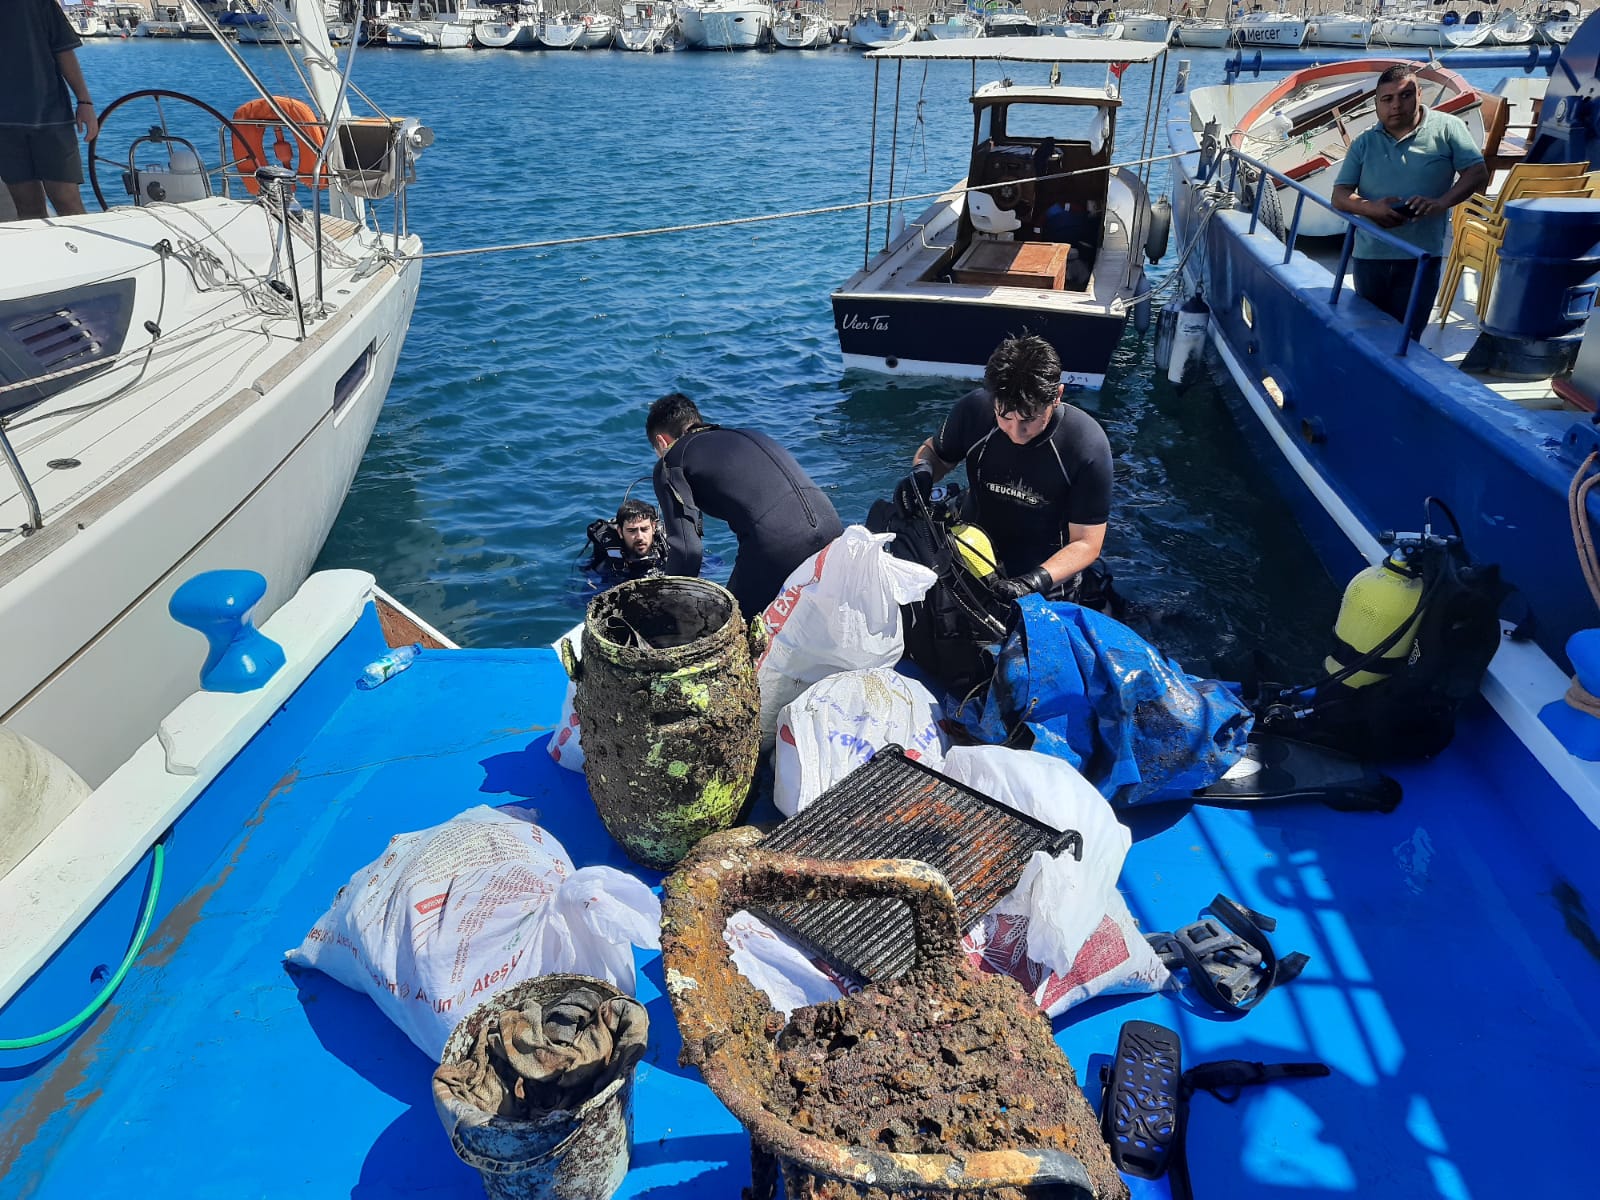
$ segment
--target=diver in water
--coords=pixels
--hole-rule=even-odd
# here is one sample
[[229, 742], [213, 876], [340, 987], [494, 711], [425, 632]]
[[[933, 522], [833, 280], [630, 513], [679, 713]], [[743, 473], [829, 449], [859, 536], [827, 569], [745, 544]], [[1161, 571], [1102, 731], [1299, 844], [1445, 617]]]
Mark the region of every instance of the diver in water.
[[597, 520], [586, 531], [593, 551], [584, 569], [597, 577], [598, 590], [606, 590], [624, 582], [663, 574], [666, 561], [666, 542], [661, 530], [658, 513], [654, 507], [641, 501], [628, 499], [619, 507], [614, 521]]

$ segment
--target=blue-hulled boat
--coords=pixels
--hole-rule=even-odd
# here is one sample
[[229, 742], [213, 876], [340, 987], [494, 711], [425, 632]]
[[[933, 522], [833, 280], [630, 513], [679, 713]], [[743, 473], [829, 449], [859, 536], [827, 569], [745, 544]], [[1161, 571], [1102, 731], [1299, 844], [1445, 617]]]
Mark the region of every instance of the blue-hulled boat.
[[[1210, 309], [1209, 343], [1241, 392], [1234, 404], [1240, 427], [1257, 450], [1261, 469], [1280, 489], [1337, 578], [1384, 557], [1379, 533], [1420, 524], [1423, 497], [1441, 497], [1460, 519], [1465, 543], [1478, 560], [1496, 563], [1525, 599], [1531, 621], [1519, 620], [1527, 640], [1505, 640], [1483, 692], [1543, 766], [1590, 815], [1600, 817], [1600, 773], [1553, 734], [1539, 713], [1566, 693], [1569, 681], [1568, 639], [1600, 621], [1575, 548], [1567, 495], [1600, 440], [1592, 402], [1572, 388], [1560, 339], [1487, 338], [1472, 308], [1461, 297], [1442, 321], [1436, 315], [1418, 345], [1407, 346], [1400, 325], [1357, 297], [1344, 274], [1351, 238], [1309, 243], [1295, 239], [1297, 215], [1325, 205], [1310, 186], [1225, 143], [1232, 123], [1277, 82], [1209, 86], [1175, 97], [1167, 129], [1175, 160], [1172, 202], [1186, 288], [1200, 288]], [[1543, 94], [1543, 123], [1527, 137], [1527, 162], [1587, 160], [1596, 114], [1590, 97], [1600, 54], [1600, 23], [1589, 22], [1548, 82], [1512, 77], [1495, 94], [1513, 115]], [[1563, 202], [1569, 215], [1595, 214], [1594, 200]], [[1537, 200], [1521, 217], [1547, 216]], [[1600, 519], [1600, 507], [1589, 501], [1588, 520]], [[1537, 290], [1521, 295], [1530, 309]]]
[[[0, 1194], [53, 1199], [107, 1189], [172, 1196], [479, 1196], [483, 1184], [455, 1155], [429, 1093], [433, 1064], [363, 996], [283, 961], [354, 869], [378, 856], [394, 833], [431, 826], [482, 803], [531, 806], [579, 866], [608, 864], [660, 882], [628, 860], [600, 823], [582, 777], [556, 767], [545, 748], [560, 718], [566, 675], [553, 651], [454, 649], [389, 600], [359, 571], [316, 574], [261, 627], [284, 651], [282, 666], [252, 691], [196, 691], [123, 767], [74, 808], [0, 883], [0, 1147]], [[1124, 1020], [1152, 1020], [1180, 1032], [1187, 1060], [1322, 1061], [1330, 1077], [1246, 1090], [1232, 1106], [1195, 1099], [1187, 1144], [1197, 1195], [1268, 1197], [1332, 1192], [1385, 1199], [1581, 1192], [1593, 1080], [1600, 1075], [1600, 944], [1588, 906], [1600, 885], [1593, 767], [1570, 754], [1538, 718], [1537, 704], [1566, 678], [1542, 640], [1505, 645], [1480, 703], [1465, 710], [1452, 746], [1431, 762], [1393, 768], [1406, 797], [1394, 813], [1343, 813], [1312, 806], [1230, 811], [1177, 807], [1121, 812], [1135, 835], [1119, 884], [1144, 929], [1176, 929], [1220, 893], [1277, 918], [1275, 945], [1311, 956], [1302, 974], [1238, 1020], [1225, 1020], [1184, 992], [1095, 999], [1056, 1018], [1053, 1029], [1092, 1098]], [[1286, 369], [1301, 357], [1265, 340], [1300, 309], [1320, 312], [1322, 373], [1358, 383], [1396, 357], [1392, 322], [1316, 292], [1315, 263], [1270, 253], [1245, 213], [1219, 211], [1203, 228], [1224, 357], [1276, 374], [1261, 395], [1300, 396]], [[659, 959], [645, 951], [638, 962], [652, 1038], [635, 1083], [632, 1167], [618, 1196], [733, 1196], [751, 1180], [748, 1136], [692, 1070], [679, 1067], [680, 1042]], [[1462, 499], [1444, 485], [1475, 476], [1420, 450], [1385, 517], [1331, 474], [1290, 474], [1330, 507], [1322, 531], [1352, 564], [1373, 545], [1378, 521], [1403, 522], [1428, 492], [1453, 498], [1478, 556], [1499, 559], [1529, 594], [1481, 497], [1515, 496], [1518, 465], [1564, 453], [1540, 421], [1492, 410], [1482, 398], [1442, 449], [1488, 462], [1487, 444], [1520, 435], [1524, 448]], [[1379, 372], [1348, 403], [1389, 388], [1399, 430], [1432, 429], [1425, 414], [1451, 404], [1443, 364], [1404, 355], [1427, 388], [1419, 399]], [[409, 669], [370, 691], [355, 682], [388, 647], [432, 641]], [[1254, 291], [1249, 325], [1221, 311], [1229, 280]], [[1286, 464], [1299, 428], [1262, 425]], [[1345, 435], [1330, 402], [1313, 453]], [[1370, 454], [1390, 454], [1374, 416], [1363, 427]], [[1280, 275], [1311, 290], [1271, 291]]]
[[[8, 1196], [79, 1197], [114, 1173], [120, 1191], [178, 1196], [477, 1196], [479, 1177], [456, 1160], [429, 1096], [430, 1061], [362, 995], [282, 961], [354, 868], [379, 853], [394, 832], [426, 827], [480, 803], [531, 805], [579, 865], [608, 864], [640, 873], [604, 832], [581, 777], [556, 767], [546, 751], [566, 680], [550, 650], [431, 649], [376, 691], [354, 682], [388, 642], [418, 636], [357, 571], [315, 575], [262, 629], [285, 648], [286, 664], [259, 693], [197, 693], [140, 752], [0, 884], [9, 922], [0, 937], [0, 1039], [52, 1028], [102, 990], [144, 916], [149, 935], [109, 1004], [83, 1026], [37, 1048], [0, 1051], [0, 1179]], [[1324, 1061], [1331, 1078], [1251, 1091], [1234, 1107], [1196, 1100], [1188, 1155], [1199, 1194], [1268, 1196], [1328, 1191], [1374, 1197], [1561, 1194], [1581, 1165], [1589, 1090], [1600, 1063], [1592, 1000], [1600, 981], [1589, 903], [1600, 885], [1600, 835], [1500, 719], [1484, 706], [1467, 714], [1454, 747], [1436, 762], [1398, 771], [1407, 798], [1390, 816], [1315, 809], [1154, 811], [1139, 823], [1120, 885], [1146, 929], [1175, 928], [1220, 892], [1280, 919], [1275, 942], [1312, 955], [1304, 974], [1234, 1022], [1172, 993], [1093, 1001], [1056, 1020], [1056, 1035], [1095, 1099], [1095, 1071], [1126, 1019], [1150, 1019], [1180, 1031], [1189, 1060]], [[619, 1196], [734, 1196], [750, 1175], [748, 1138], [695, 1074], [677, 1066], [680, 1044], [657, 957], [641, 953], [639, 995], [651, 1015], [651, 1045], [636, 1078], [633, 1165]], [[1521, 1127], [1530, 1094], [1537, 1097], [1538, 1138]], [[152, 850], [165, 858], [153, 883]]]

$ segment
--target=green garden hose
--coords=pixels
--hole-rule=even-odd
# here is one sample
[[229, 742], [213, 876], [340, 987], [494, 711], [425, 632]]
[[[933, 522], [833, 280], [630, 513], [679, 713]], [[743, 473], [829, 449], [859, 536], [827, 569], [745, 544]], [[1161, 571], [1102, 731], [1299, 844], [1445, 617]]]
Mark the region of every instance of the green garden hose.
[[0, 1039], [0, 1051], [30, 1049], [50, 1042], [74, 1032], [94, 1017], [116, 991], [143, 947], [154, 916], [164, 871], [165, 843], [158, 842], [153, 846], [152, 863], [146, 902], [134, 935], [123, 961], [99, 994], [78, 1014], [55, 1028], [40, 1034], [16, 1039]]

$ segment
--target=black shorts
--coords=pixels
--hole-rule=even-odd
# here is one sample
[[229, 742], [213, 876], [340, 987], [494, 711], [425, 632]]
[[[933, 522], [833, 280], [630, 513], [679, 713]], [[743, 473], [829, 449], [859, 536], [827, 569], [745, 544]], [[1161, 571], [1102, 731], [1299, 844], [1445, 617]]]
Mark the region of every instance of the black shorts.
[[76, 126], [71, 124], [36, 127], [0, 126], [0, 180], [13, 184], [35, 181], [63, 182], [81, 184], [83, 180], [82, 160], [79, 153]]

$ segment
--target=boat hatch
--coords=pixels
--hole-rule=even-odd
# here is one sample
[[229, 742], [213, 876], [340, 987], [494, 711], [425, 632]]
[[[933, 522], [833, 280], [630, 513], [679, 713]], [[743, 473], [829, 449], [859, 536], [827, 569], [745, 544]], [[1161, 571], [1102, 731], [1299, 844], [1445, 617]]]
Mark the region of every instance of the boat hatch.
[[132, 314], [136, 285], [132, 278], [125, 278], [0, 303], [0, 386], [21, 383], [60, 371], [81, 368], [71, 375], [12, 391], [0, 392], [0, 415], [28, 407], [62, 390], [82, 383], [86, 377], [106, 368], [122, 348]]

